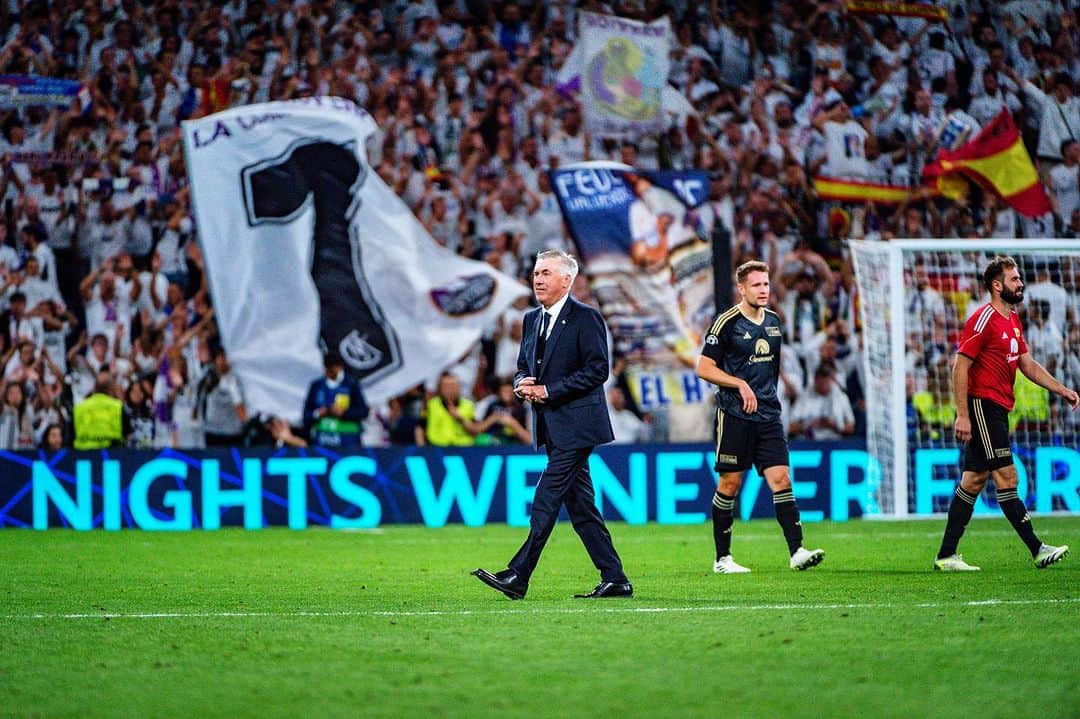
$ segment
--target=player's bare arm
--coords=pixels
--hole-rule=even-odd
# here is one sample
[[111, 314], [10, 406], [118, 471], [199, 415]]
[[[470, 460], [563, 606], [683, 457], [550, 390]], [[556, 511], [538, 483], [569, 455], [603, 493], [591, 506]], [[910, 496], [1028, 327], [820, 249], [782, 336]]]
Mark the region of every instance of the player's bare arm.
[[696, 373], [698, 377], [717, 386], [737, 389], [743, 402], [743, 410], [749, 414], [757, 411], [757, 398], [746, 381], [730, 374], [719, 368], [713, 359], [703, 355], [698, 358]]
[[1045, 368], [1028, 353], [1023, 353], [1019, 359], [1018, 368], [1028, 379], [1042, 387], [1060, 396], [1068, 402], [1072, 410], [1076, 410], [1080, 405], [1080, 397], [1075, 390], [1066, 387], [1049, 373]]
[[958, 442], [965, 442], [971, 439], [971, 425], [968, 413], [968, 372], [973, 360], [965, 355], [957, 354], [954, 364], [952, 378], [954, 398], [956, 405], [956, 418], [954, 426], [954, 433]]

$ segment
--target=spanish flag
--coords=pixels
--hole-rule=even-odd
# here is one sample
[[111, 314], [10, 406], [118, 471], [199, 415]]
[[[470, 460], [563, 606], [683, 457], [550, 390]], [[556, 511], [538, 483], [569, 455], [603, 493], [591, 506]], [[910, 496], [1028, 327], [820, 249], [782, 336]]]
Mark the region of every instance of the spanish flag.
[[213, 78], [204, 82], [201, 95], [200, 112], [200, 117], [215, 113], [229, 108], [230, 92], [230, 81], [226, 78]]
[[997, 195], [1018, 212], [1030, 217], [1042, 216], [1053, 208], [1008, 109], [1004, 108], [974, 139], [954, 151], [941, 150], [933, 163], [923, 169], [923, 179], [947, 197], [955, 198], [962, 194], [961, 184], [956, 182], [959, 173]]
[[899, 204], [907, 200], [911, 193], [911, 188], [873, 183], [823, 176], [819, 176], [814, 179], [814, 188], [819, 199], [856, 203], [873, 202], [879, 204]]

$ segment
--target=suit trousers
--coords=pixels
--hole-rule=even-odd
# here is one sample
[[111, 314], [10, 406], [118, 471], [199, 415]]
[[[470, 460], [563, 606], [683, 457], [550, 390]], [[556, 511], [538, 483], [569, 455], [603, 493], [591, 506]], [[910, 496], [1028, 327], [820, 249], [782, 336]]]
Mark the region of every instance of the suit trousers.
[[549, 437], [545, 443], [548, 454], [548, 463], [538, 483], [531, 511], [529, 536], [507, 566], [527, 582], [533, 572], [557, 520], [561, 506], [565, 504], [572, 524], [595, 566], [600, 572], [602, 581], [615, 582], [627, 582], [621, 562], [602, 517], [595, 504], [595, 495], [588, 466], [593, 447], [568, 450], [554, 447]]

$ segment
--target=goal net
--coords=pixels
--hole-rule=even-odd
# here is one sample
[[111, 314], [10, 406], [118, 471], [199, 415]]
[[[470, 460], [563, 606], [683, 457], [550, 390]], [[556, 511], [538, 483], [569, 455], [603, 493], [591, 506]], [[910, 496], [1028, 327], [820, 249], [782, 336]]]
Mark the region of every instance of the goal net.
[[[945, 512], [960, 472], [961, 448], [952, 437], [955, 411], [950, 371], [965, 320], [990, 298], [981, 285], [981, 271], [995, 254], [1016, 258], [1025, 285], [1024, 302], [1017, 307], [1031, 355], [1060, 380], [1071, 387], [1080, 387], [1080, 240], [901, 240], [885, 242], [850, 242], [856, 276], [862, 328], [870, 486], [876, 487], [878, 507], [883, 515], [900, 517]], [[1015, 388], [1016, 404], [1009, 418], [1022, 495], [1035, 511], [1080, 510], [1080, 414], [1018, 372]], [[981, 498], [976, 511], [991, 511]]]

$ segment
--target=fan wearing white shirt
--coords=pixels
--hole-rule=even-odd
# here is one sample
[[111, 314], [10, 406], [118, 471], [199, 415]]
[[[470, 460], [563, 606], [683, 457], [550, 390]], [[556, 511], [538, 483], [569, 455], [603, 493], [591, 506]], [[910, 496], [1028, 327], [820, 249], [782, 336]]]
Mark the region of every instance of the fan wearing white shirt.
[[827, 439], [839, 439], [854, 433], [854, 413], [846, 394], [834, 378], [835, 369], [826, 363], [822, 363], [815, 371], [811, 389], [799, 397], [794, 406], [790, 430], [792, 436], [802, 436], [816, 440]]
[[26, 306], [31, 312], [43, 301], [54, 301], [62, 306], [63, 302], [55, 285], [43, 279], [40, 274], [40, 263], [36, 255], [30, 255], [27, 259], [24, 269], [24, 275], [19, 288], [26, 298]]
[[747, 19], [745, 10], [734, 5], [731, 25], [719, 22], [709, 28], [708, 46], [717, 60], [723, 80], [730, 86], [740, 86], [751, 79], [752, 62], [755, 56], [755, 46]]
[[7, 229], [6, 224], [0, 222], [0, 278], [7, 280], [10, 274], [17, 271], [21, 265], [21, 262], [17, 252], [6, 242], [7, 234]]
[[1046, 26], [1049, 20], [1058, 10], [1059, 3], [1046, 0], [1010, 0], [1000, 3], [996, 13], [1003, 18], [1003, 23], [1006, 28], [1011, 29], [1016, 26], [1026, 23], [1032, 26]]
[[98, 269], [108, 260], [123, 251], [127, 244], [131, 222], [130, 217], [134, 214], [132, 210], [125, 211], [117, 210], [111, 200], [103, 200], [98, 208], [97, 216], [94, 220], [84, 223], [83, 227], [85, 248], [89, 250], [89, 258], [93, 268]]
[[929, 273], [924, 262], [916, 262], [912, 275], [907, 278], [906, 284], [909, 289], [906, 294], [907, 327], [918, 327], [927, 319], [931, 319], [936, 326], [944, 328], [947, 320], [947, 314], [946, 303], [940, 292], [931, 285]]
[[785, 83], [790, 82], [792, 77], [792, 66], [793, 62], [791, 53], [784, 47], [776, 29], [772, 27], [766, 27], [761, 31], [757, 51], [753, 56], [754, 65], [751, 77], [762, 77], [775, 79]]
[[[1045, 302], [1047, 309], [1047, 320], [1062, 332], [1067, 326], [1067, 309], [1070, 304], [1070, 298], [1068, 293], [1062, 285], [1053, 281], [1052, 276], [1057, 275], [1060, 280], [1061, 274], [1056, 266], [1052, 268], [1048, 263], [1054, 261], [1048, 257], [1038, 263], [1034, 282], [1025, 287], [1024, 294], [1028, 304], [1032, 305], [1036, 302]], [[1035, 348], [1035, 343], [1031, 342], [1029, 346]]]
[[607, 397], [615, 444], [627, 444], [640, 443], [648, 441], [650, 433], [649, 425], [627, 407], [625, 395], [620, 387], [614, 386], [607, 391]]
[[545, 171], [536, 174], [538, 192], [533, 192], [531, 188], [526, 187], [528, 220], [527, 221], [528, 233], [518, 248], [518, 259], [524, 264], [531, 263], [535, 255], [547, 249], [565, 249], [563, 218], [557, 199], [550, 185], [550, 178]]
[[914, 149], [909, 155], [910, 172], [912, 177], [920, 177], [924, 166], [936, 152], [939, 135], [946, 121], [945, 112], [934, 104], [930, 89], [921, 88], [914, 94], [914, 111], [909, 114], [901, 128], [905, 133], [910, 144], [914, 145]]
[[1025, 340], [1030, 343], [1031, 356], [1051, 373], [1061, 373], [1065, 363], [1065, 333], [1061, 327], [1054, 324], [1050, 318], [1051, 306], [1048, 301], [1041, 299], [1033, 300], [1027, 297], [1026, 290], [1027, 320], [1024, 332]]
[[32, 342], [35, 348], [41, 346], [44, 336], [41, 318], [29, 316], [27, 312], [27, 302], [26, 297], [21, 291], [14, 291], [10, 297], [8, 310], [0, 314], [0, 330], [6, 334], [8, 339], [8, 346], [13, 347], [18, 345], [20, 341], [27, 340]]
[[33, 384], [40, 378], [37, 373], [36, 368], [38, 361], [37, 347], [32, 340], [23, 338], [19, 341], [16, 352], [10, 358], [4, 367], [3, 378], [4, 382], [26, 383]]
[[842, 99], [831, 101], [823, 113], [819, 113], [813, 118], [812, 125], [825, 136], [825, 154], [822, 172], [830, 176], [847, 179], [866, 179], [872, 174], [865, 155], [865, 143], [868, 133], [862, 125], [851, 117], [850, 109]]
[[591, 159], [589, 148], [589, 135], [581, 129], [581, 113], [575, 105], [564, 109], [561, 124], [561, 128], [552, 135], [548, 142], [548, 150], [551, 157], [557, 158], [560, 166]]
[[[56, 299], [59, 299], [59, 285], [57, 273], [57, 264], [53, 250], [44, 242], [45, 230], [38, 224], [26, 224], [20, 230], [20, 239], [27, 253], [27, 263], [32, 259], [37, 262], [37, 271], [35, 275], [38, 279], [49, 284], [55, 292]], [[35, 303], [31, 303], [32, 308]]]
[[[906, 75], [906, 63], [911, 54], [911, 45], [902, 38], [896, 26], [890, 23], [885, 25], [879, 32], [880, 39], [875, 37], [864, 21], [856, 16], [852, 16], [856, 28], [871, 50], [871, 54], [882, 58], [891, 70], [894, 82], [903, 82]], [[913, 43], [919, 42], [930, 24], [925, 22], [923, 26], [912, 38]]]
[[[32, 181], [26, 188], [21, 203], [23, 218], [33, 224], [39, 223], [45, 230], [44, 240], [51, 247], [57, 249], [70, 249], [74, 225], [74, 204], [78, 199], [73, 187], [61, 187], [58, 183], [58, 175], [55, 168], [49, 168], [40, 173], [41, 182]], [[47, 267], [43, 263], [43, 274], [47, 279], [52, 276], [46, 272]]]
[[956, 88], [956, 67], [954, 54], [945, 49], [947, 38], [944, 32], [938, 31], [929, 35], [929, 48], [916, 54], [916, 65], [924, 84], [930, 84], [934, 79], [945, 78], [948, 87]]
[[493, 338], [495, 345], [495, 360], [492, 374], [498, 377], [512, 376], [516, 371], [516, 363], [518, 351], [522, 338], [522, 311], [525, 307], [516, 306], [520, 303], [514, 303], [498, 320]]
[[52, 149], [54, 137], [53, 132], [59, 118], [59, 109], [54, 109], [34, 136], [30, 137], [23, 121], [17, 113], [10, 115], [3, 124], [3, 135], [0, 139], [0, 156], [9, 154], [15, 156], [10, 165], [13, 175], [14, 185], [8, 186], [7, 193], [13, 200], [16, 189], [25, 187], [30, 184], [31, 174], [29, 164], [18, 156], [24, 154], [46, 152]]
[[[87, 332], [92, 336], [100, 334], [113, 338], [117, 333], [117, 328], [121, 326], [130, 331], [133, 306], [142, 290], [139, 281], [129, 282], [121, 278], [120, 283], [112, 270], [115, 261], [110, 258], [105, 264], [86, 277], [80, 285], [80, 289], [85, 306]], [[125, 292], [120, 291], [121, 283], [129, 289]], [[125, 338], [128, 332], [121, 330]]]
[[874, 119], [873, 132], [880, 137], [890, 137], [897, 128], [902, 114], [900, 109], [906, 86], [896, 84], [893, 80], [893, 75], [884, 59], [879, 56], [873, 56], [869, 63], [870, 79], [863, 84], [861, 97], [864, 110]]
[[162, 324], [167, 317], [165, 311], [169, 281], [162, 271], [162, 257], [156, 250], [151, 254], [150, 263], [150, 270], [140, 272], [138, 276], [141, 287], [137, 308], [140, 313], [145, 313], [144, 318], [149, 320], [148, 324]]
[[150, 75], [152, 94], [141, 100], [146, 110], [148, 120], [157, 126], [159, 133], [163, 133], [176, 127], [178, 120], [177, 112], [183, 102], [183, 94], [175, 77], [159, 69], [154, 69]]
[[1000, 113], [1003, 107], [1007, 107], [1013, 113], [1018, 112], [1022, 107], [1020, 100], [1012, 93], [1001, 87], [996, 71], [988, 67], [982, 71], [982, 81], [983, 93], [971, 100], [968, 113], [982, 125], [986, 125], [996, 116]]
[[996, 73], [1000, 84], [1007, 91], [1018, 93], [1023, 84], [1013, 76], [1014, 69], [1006, 64], [1006, 52], [1001, 42], [994, 40], [985, 44], [985, 57], [971, 59], [975, 69], [969, 85], [969, 90], [972, 97], [977, 97], [983, 90], [981, 79], [985, 70], [990, 70]]
[[1037, 154], [1040, 158], [1061, 160], [1061, 145], [1067, 139], [1080, 140], [1080, 99], [1073, 95], [1073, 79], [1068, 72], [1060, 72], [1055, 75], [1050, 83], [1051, 93], [1045, 93], [1030, 81], [1021, 81], [1014, 68], [1005, 68], [1004, 72], [1023, 88], [1028, 98], [1038, 107], [1036, 111], [1039, 116], [1039, 137]]
[[1062, 162], [1056, 165], [1050, 170], [1048, 183], [1055, 206], [1055, 212], [1064, 224], [1068, 224], [1074, 211], [1080, 206], [1080, 143], [1073, 139], [1063, 141], [1061, 148]]

